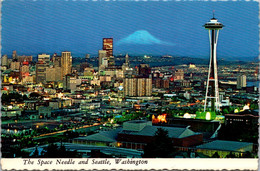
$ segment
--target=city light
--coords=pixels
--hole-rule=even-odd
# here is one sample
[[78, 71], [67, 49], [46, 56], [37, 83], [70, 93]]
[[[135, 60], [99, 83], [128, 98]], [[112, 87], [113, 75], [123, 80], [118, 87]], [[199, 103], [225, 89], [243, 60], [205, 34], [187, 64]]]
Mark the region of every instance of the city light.
[[[237, 45], [235, 41], [231, 43], [227, 33], [232, 31], [233, 37], [249, 37], [242, 34], [252, 32], [246, 23], [247, 30], [237, 35], [233, 32], [245, 29], [232, 29], [234, 19], [230, 20], [224, 10], [218, 13], [228, 26], [221, 38], [220, 54], [216, 50], [219, 31], [223, 26], [215, 17], [215, 12], [211, 19], [201, 27], [204, 21], [199, 17], [173, 17], [174, 7], [168, 15], [172, 20], [161, 18], [164, 28], [157, 24], [153, 26], [148, 23], [146, 19], [142, 20], [143, 24], [155, 29], [143, 30], [133, 27], [139, 19], [132, 20], [131, 24], [125, 25], [130, 16], [122, 11], [122, 16], [126, 16], [114, 34], [111, 30], [116, 24], [107, 24], [111, 17], [116, 14], [113, 10], [107, 16], [106, 9], [118, 9], [110, 7], [102, 9], [103, 21], [100, 26], [98, 17], [97, 26], [91, 22], [86, 14], [90, 30], [81, 35], [83, 28], [79, 29], [74, 36], [80, 35], [80, 39], [72, 40], [70, 33], [66, 33], [66, 27], [57, 30], [67, 36], [52, 38], [57, 42], [61, 43], [60, 47], [56, 46], [49, 48], [49, 54], [39, 49], [37, 54], [28, 51], [38, 49], [25, 44], [20, 46], [10, 46], [14, 49], [1, 57], [2, 101], [1, 111], [2, 129], [2, 158], [136, 158], [234, 158], [238, 157], [257, 158], [259, 115], [259, 88], [256, 84], [260, 80], [256, 76], [259, 65], [256, 59], [249, 61], [232, 60], [223, 56], [228, 48], [229, 54]], [[137, 7], [135, 11], [142, 11], [144, 17], [150, 16], [156, 24], [157, 19], [166, 15], [152, 15], [149, 5], [146, 10]], [[18, 29], [25, 20], [19, 20], [25, 15], [18, 15], [13, 23], [19, 23]], [[208, 30], [209, 40], [200, 39], [204, 34], [204, 28]], [[68, 44], [73, 42], [73, 46], [61, 46], [65, 40]], [[77, 51], [78, 46], [85, 50], [82, 54]], [[183, 27], [183, 23], [190, 23], [191, 28]], [[40, 40], [32, 32], [30, 36], [36, 40]], [[42, 46], [50, 43], [45, 35], [46, 40]], [[179, 42], [191, 42], [184, 46]], [[72, 26], [66, 19], [65, 25]], [[45, 15], [50, 14], [45, 12], [46, 8], [42, 8]], [[17, 31], [18, 38], [23, 37]], [[137, 49], [142, 49], [142, 53], [138, 53]], [[17, 10], [12, 10], [14, 17]], [[99, 7], [94, 8], [98, 14]], [[191, 23], [202, 23], [197, 26]], [[40, 31], [45, 30], [42, 24]], [[161, 13], [168, 9], [160, 9]], [[53, 22], [58, 15], [52, 17]], [[3, 20], [4, 24], [8, 24], [7, 20]], [[91, 32], [91, 40], [87, 38]], [[100, 38], [96, 40], [96, 32]], [[208, 42], [210, 46], [203, 46]], [[206, 55], [208, 47], [210, 53]], [[80, 12], [90, 11], [85, 9]], [[90, 52], [89, 47], [94, 48]], [[203, 16], [208, 14], [197, 14]], [[46, 29], [51, 32], [55, 30]], [[178, 39], [183, 36], [183, 40]], [[153, 9], [157, 8], [156, 4]]]

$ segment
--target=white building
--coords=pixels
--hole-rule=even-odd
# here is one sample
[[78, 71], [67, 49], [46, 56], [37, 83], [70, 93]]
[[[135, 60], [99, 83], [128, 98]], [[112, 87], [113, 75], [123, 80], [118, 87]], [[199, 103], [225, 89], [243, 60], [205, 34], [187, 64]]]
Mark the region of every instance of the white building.
[[247, 82], [246, 81], [246, 75], [239, 75], [237, 78], [237, 89], [242, 89], [240, 88], [246, 87]]

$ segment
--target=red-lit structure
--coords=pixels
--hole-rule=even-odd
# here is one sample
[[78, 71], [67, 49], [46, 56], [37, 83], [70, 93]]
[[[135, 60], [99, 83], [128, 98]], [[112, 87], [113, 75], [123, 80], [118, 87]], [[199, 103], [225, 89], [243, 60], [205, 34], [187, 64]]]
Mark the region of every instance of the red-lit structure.
[[108, 59], [109, 63], [108, 64], [109, 66], [113, 66], [115, 63], [113, 55], [113, 38], [103, 38], [103, 50], [104, 50], [106, 51], [106, 55]]

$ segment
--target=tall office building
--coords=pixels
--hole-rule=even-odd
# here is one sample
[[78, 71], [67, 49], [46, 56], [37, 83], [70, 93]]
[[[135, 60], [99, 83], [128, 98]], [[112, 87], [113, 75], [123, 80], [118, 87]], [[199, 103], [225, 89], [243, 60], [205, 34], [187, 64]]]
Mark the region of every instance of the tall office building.
[[246, 79], [246, 75], [239, 75], [237, 78], [237, 89], [243, 89], [241, 88], [246, 87], [247, 82]]
[[61, 67], [61, 56], [58, 56], [55, 52], [52, 57], [52, 61], [54, 65], [54, 67]]
[[38, 57], [38, 61], [42, 61], [48, 63], [50, 62], [50, 55], [44, 54], [39, 54]]
[[103, 60], [103, 59], [107, 57], [106, 53], [108, 53], [104, 50], [99, 50], [98, 54], [99, 58], [99, 67], [101, 67]]
[[18, 58], [18, 56], [16, 50], [14, 50], [12, 54], [12, 59], [14, 60]]
[[61, 72], [61, 67], [50, 67], [46, 68], [46, 81], [62, 81]]
[[20, 62], [11, 62], [10, 67], [11, 70], [20, 70]]
[[123, 63], [122, 68], [124, 74], [127, 74], [127, 70], [129, 70], [130, 66], [129, 60], [129, 56], [130, 55], [126, 54], [125, 59], [125, 63]]
[[26, 76], [30, 75], [29, 74], [29, 72], [30, 66], [29, 68], [29, 63], [25, 63], [27, 64], [23, 64], [20, 69], [20, 75], [21, 77]]
[[3, 55], [1, 59], [1, 66], [8, 66], [8, 56], [7, 55]]
[[22, 62], [27, 61], [28, 62], [32, 62], [33, 58], [32, 56], [28, 56], [22, 55], [23, 56], [18, 56], [17, 59], [18, 62]]
[[211, 99], [211, 111], [219, 111], [220, 109], [219, 93], [218, 84], [217, 64], [217, 60], [216, 51], [217, 43], [219, 32], [223, 27], [223, 24], [219, 22], [218, 21], [215, 17], [214, 19], [214, 15], [213, 13], [213, 18], [203, 26], [204, 28], [208, 30], [209, 34], [210, 44], [210, 56], [209, 69], [208, 74], [206, 91], [204, 109], [204, 113], [206, 110], [207, 104], [207, 100], [210, 99]]
[[152, 92], [152, 79], [151, 77], [147, 78], [142, 77], [140, 78], [125, 78], [124, 81], [124, 87], [123, 85], [124, 91], [124, 96], [135, 96], [139, 97], [146, 96], [151, 96]]
[[113, 55], [113, 38], [103, 38], [103, 50], [107, 51], [106, 52], [106, 57], [108, 58], [109, 64], [108, 62], [109, 66], [111, 66], [115, 65], [115, 61]]
[[71, 74], [72, 72], [72, 59], [71, 52], [65, 51], [66, 52], [62, 52], [61, 61], [61, 74], [62, 72], [61, 76], [63, 77], [68, 74]]
[[139, 71], [138, 69], [139, 73], [140, 76], [148, 78], [151, 73], [151, 69], [149, 65], [150, 64], [140, 64], [139, 67]]
[[[45, 63], [46, 62], [40, 61], [36, 63], [36, 83], [42, 83], [46, 81], [46, 70], [48, 67], [49, 66]], [[54, 72], [53, 74], [55, 74]]]

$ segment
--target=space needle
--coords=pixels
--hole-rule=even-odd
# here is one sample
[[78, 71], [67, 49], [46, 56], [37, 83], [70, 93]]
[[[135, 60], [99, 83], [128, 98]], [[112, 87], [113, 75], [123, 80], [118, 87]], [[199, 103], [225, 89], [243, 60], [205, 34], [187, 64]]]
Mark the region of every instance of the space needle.
[[213, 18], [211, 18], [209, 22], [202, 26], [204, 27], [208, 30], [209, 34], [210, 48], [210, 57], [208, 74], [206, 90], [205, 101], [204, 108], [204, 112], [206, 111], [207, 103], [208, 100], [212, 101], [211, 102], [211, 111], [219, 111], [220, 109], [219, 91], [218, 84], [217, 65], [217, 60], [216, 51], [217, 43], [219, 32], [224, 26], [222, 23], [218, 22], [219, 21], [215, 18], [214, 17], [214, 11], [213, 14]]

